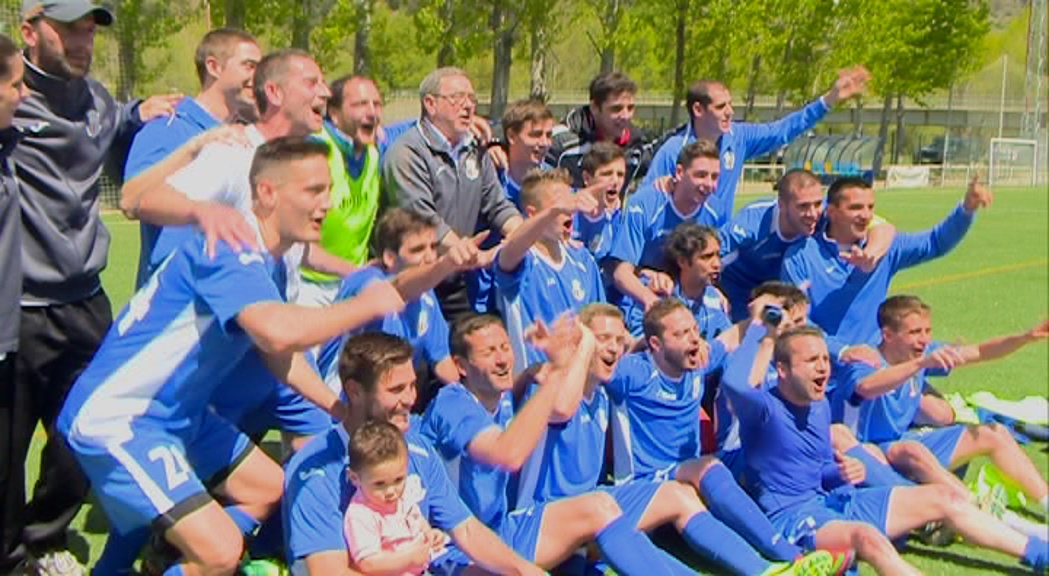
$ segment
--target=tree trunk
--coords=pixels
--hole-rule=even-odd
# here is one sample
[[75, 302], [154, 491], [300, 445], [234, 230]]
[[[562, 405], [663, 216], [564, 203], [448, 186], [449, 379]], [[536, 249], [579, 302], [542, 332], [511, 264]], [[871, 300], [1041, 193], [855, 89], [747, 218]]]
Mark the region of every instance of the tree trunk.
[[530, 98], [547, 102], [548, 96], [546, 78], [547, 33], [544, 25], [539, 25], [532, 31], [530, 41], [531, 56], [530, 77]]
[[879, 140], [876, 150], [873, 165], [874, 178], [877, 179], [883, 163], [884, 149], [888, 136], [888, 132], [889, 118], [892, 107], [892, 101], [893, 97], [891, 93], [885, 94], [881, 116], [878, 136]]
[[454, 65], [456, 59], [454, 41], [455, 40], [453, 16], [454, 16], [454, 0], [444, 0], [439, 11], [440, 21], [449, 28], [442, 35], [442, 40], [437, 55], [437, 66], [438, 68]]
[[311, 17], [314, 0], [297, 0], [292, 22], [292, 30], [291, 47], [309, 51], [310, 45]]
[[244, 29], [244, 24], [246, 11], [245, 4], [245, 0], [225, 0], [224, 9], [224, 26], [229, 28], [240, 29]]
[[898, 164], [904, 148], [905, 144], [904, 117], [904, 95], [901, 93], [897, 95], [896, 110], [896, 137], [893, 155], [893, 163]]
[[117, 100], [124, 102], [130, 101], [133, 97], [137, 76], [135, 61], [136, 46], [135, 41], [135, 32], [136, 26], [133, 18], [129, 18], [130, 14], [118, 9], [117, 18], [128, 18], [124, 20], [117, 20], [118, 26], [117, 34], [118, 42], [119, 75], [117, 83]]
[[369, 41], [374, 0], [355, 0], [357, 22], [354, 37], [354, 75], [371, 76]]
[[[776, 105], [776, 116], [781, 117], [785, 103], [786, 93], [786, 89], [781, 80], [778, 87]], [[782, 58], [781, 64], [785, 70], [792, 55], [794, 39], [793, 33], [786, 44]]]
[[675, 51], [672, 107], [670, 121], [672, 127], [678, 125], [683, 94], [685, 90], [684, 69], [686, 38], [686, 26], [688, 15], [689, 0], [678, 0], [675, 20]]
[[761, 54], [757, 54], [753, 58], [750, 71], [748, 75], [746, 98], [745, 107], [743, 113], [743, 121], [749, 120], [755, 106], [758, 79], [760, 71], [762, 60]]
[[490, 22], [491, 28], [494, 34], [493, 53], [493, 79], [489, 112], [489, 118], [501, 118], [508, 99], [513, 45], [516, 26], [514, 20], [516, 15], [507, 13], [507, 8], [505, 0], [495, 0]]
[[615, 66], [615, 50], [617, 38], [618, 28], [621, 16], [620, 5], [620, 0], [606, 0], [606, 11], [603, 19], [604, 37], [604, 43], [601, 50], [600, 58], [601, 62], [600, 73], [607, 73], [612, 71]]

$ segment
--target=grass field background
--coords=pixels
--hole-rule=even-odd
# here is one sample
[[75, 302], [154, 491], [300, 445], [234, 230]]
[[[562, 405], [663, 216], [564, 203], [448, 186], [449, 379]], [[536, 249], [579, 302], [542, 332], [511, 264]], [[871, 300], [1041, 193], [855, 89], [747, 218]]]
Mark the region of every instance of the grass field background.
[[[963, 243], [945, 258], [899, 273], [891, 292], [918, 294], [934, 308], [934, 337], [948, 341], [976, 342], [995, 336], [1029, 329], [1049, 313], [1049, 192], [1044, 188], [1011, 188], [997, 190], [993, 207], [980, 213], [975, 224]], [[1003, 398], [1018, 399], [1032, 394], [1046, 395], [1049, 390], [1049, 346], [1038, 342], [999, 362], [963, 368], [936, 385], [944, 392], [990, 390]], [[878, 190], [876, 211], [903, 231], [922, 230], [940, 221], [964, 194], [961, 189], [915, 189], [907, 190]], [[946, 549], [909, 546], [904, 555], [926, 573], [956, 576], [962, 574], [1010, 573], [1017, 570], [1017, 563], [1003, 555], [979, 551], [963, 544], [956, 544]], [[130, 297], [138, 258], [138, 225], [115, 213], [104, 216], [113, 237], [108, 267], [102, 277], [116, 313]], [[73, 549], [83, 562], [91, 563], [97, 558], [105, 538], [106, 522], [100, 511], [87, 505], [74, 522]], [[1049, 458], [1045, 444], [1030, 444], [1025, 449], [1045, 475], [1049, 470]], [[35, 477], [43, 435], [39, 430], [27, 465], [31, 481]]]

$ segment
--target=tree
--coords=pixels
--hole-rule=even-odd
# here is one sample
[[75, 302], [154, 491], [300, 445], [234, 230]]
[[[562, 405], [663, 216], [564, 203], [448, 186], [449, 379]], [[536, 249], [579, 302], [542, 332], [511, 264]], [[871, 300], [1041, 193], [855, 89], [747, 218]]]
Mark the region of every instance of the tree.
[[460, 64], [478, 53], [487, 42], [485, 12], [475, 3], [467, 0], [417, 0], [407, 5], [413, 17], [416, 34], [416, 41], [425, 52], [436, 54], [436, 66], [441, 67]]
[[170, 57], [162, 58], [158, 61], [147, 61], [146, 53], [149, 48], [163, 47], [170, 36], [184, 27], [196, 7], [178, 3], [171, 3], [160, 0], [121, 0], [113, 6], [116, 22], [116, 31], [120, 69], [116, 91], [117, 99], [125, 101], [132, 99], [135, 95], [136, 86], [140, 83], [150, 81], [164, 68]]
[[586, 6], [597, 16], [599, 24], [599, 32], [596, 36], [588, 34], [591, 43], [600, 58], [600, 73], [606, 73], [612, 71], [615, 67], [616, 50], [625, 42], [623, 31], [628, 17], [628, 11], [633, 5], [632, 0], [596, 0], [591, 2], [587, 2]]

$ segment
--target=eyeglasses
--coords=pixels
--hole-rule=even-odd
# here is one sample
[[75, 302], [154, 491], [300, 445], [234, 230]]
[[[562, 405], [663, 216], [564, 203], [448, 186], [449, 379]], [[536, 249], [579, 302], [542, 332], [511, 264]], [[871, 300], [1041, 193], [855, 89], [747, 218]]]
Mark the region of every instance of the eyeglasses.
[[471, 92], [457, 92], [450, 94], [434, 94], [435, 97], [447, 99], [450, 104], [455, 107], [461, 107], [468, 101], [475, 106], [477, 105], [477, 98], [475, 94]]

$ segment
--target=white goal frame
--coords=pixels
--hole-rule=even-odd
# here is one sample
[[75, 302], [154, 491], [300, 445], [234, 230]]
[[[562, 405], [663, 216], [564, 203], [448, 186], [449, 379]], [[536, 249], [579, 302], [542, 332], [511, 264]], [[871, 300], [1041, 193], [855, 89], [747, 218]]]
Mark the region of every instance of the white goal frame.
[[1029, 184], [1033, 186], [1037, 183], [1037, 179], [1039, 167], [1038, 165], [1040, 149], [1039, 140], [1011, 138], [1003, 138], [993, 137], [990, 141], [988, 164], [988, 183], [993, 186], [997, 184], [1007, 176], [1003, 172], [1000, 157], [999, 147], [1001, 144], [1016, 145], [1030, 145], [1033, 151], [1031, 165], [1022, 167], [1030, 170], [1030, 179]]

